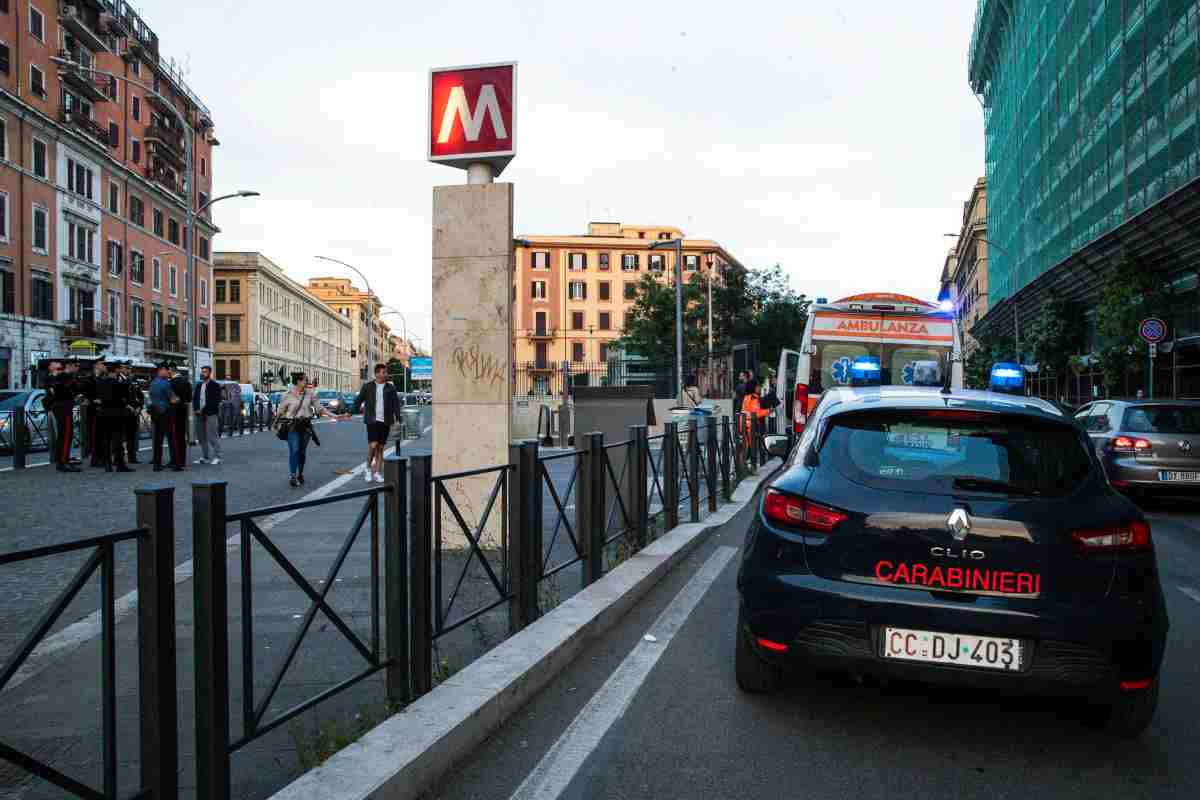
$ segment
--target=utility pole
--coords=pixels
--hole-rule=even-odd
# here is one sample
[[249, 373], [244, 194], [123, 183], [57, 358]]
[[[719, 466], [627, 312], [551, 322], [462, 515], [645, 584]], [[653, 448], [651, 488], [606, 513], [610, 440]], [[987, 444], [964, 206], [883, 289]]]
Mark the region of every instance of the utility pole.
[[677, 401], [681, 403], [684, 390], [683, 351], [683, 292], [682, 269], [682, 252], [683, 240], [681, 236], [671, 241], [654, 242], [648, 247], [652, 251], [658, 249], [673, 248], [675, 257], [674, 268], [676, 325], [675, 323], [676, 356]]

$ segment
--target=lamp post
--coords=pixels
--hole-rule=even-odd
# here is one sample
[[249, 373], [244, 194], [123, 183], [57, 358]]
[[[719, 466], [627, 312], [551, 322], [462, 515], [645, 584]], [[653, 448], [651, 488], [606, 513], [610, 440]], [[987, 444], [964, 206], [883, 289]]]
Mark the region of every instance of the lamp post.
[[676, 318], [676, 359], [677, 401], [681, 404], [684, 387], [683, 360], [683, 319], [682, 256], [682, 237], [669, 241], [652, 242], [649, 246], [650, 251], [670, 248], [674, 250], [675, 257], [674, 266]]
[[168, 108], [186, 133], [185, 143], [185, 225], [186, 231], [185, 256], [191, 291], [191, 297], [188, 304], [189, 324], [194, 327], [190, 334], [189, 366], [194, 376], [197, 371], [196, 362], [195, 327], [197, 323], [195, 311], [196, 283], [196, 273], [194, 262], [195, 219], [218, 201], [236, 197], [249, 197], [260, 196], [258, 191], [242, 190], [211, 199], [197, 210], [194, 205], [195, 182], [194, 175], [193, 141], [196, 132], [181, 111], [168, 99], [147, 85], [118, 74], [83, 65], [70, 59], [59, 57], [51, 57], [51, 61], [65, 68], [100, 75], [138, 87], [147, 95], [158, 99], [164, 108]]
[[374, 334], [371, 311], [373, 301], [376, 297], [365, 274], [356, 267], [340, 260], [324, 256], [316, 255], [316, 259], [337, 264], [352, 270], [363, 280], [368, 293], [366, 319], [367, 337], [367, 362], [370, 366], [373, 362], [373, 353], [372, 349]]

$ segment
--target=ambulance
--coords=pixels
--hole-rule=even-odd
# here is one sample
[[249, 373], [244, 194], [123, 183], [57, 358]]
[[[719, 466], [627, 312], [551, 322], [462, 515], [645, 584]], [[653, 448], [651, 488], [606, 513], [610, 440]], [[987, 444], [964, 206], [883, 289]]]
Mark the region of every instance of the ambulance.
[[948, 374], [952, 390], [963, 388], [963, 370], [960, 335], [952, 309], [946, 309], [916, 298], [892, 293], [865, 293], [830, 302], [819, 300], [810, 307], [799, 349], [783, 349], [778, 368], [778, 386], [790, 388], [790, 394], [781, 394], [780, 414], [776, 418], [776, 432], [802, 432], [808, 418], [826, 389], [859, 385], [943, 385]]

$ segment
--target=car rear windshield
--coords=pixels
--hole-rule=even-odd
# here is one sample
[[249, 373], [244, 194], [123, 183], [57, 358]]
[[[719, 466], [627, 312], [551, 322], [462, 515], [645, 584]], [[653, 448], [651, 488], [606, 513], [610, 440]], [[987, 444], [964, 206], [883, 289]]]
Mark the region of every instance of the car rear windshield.
[[1085, 480], [1093, 467], [1078, 431], [1069, 426], [1021, 416], [946, 412], [872, 412], [834, 416], [820, 451], [821, 461], [831, 463], [846, 479], [878, 488], [945, 494], [980, 492], [1016, 495], [1057, 496], [1068, 494]]
[[1134, 433], [1190, 434], [1200, 434], [1200, 406], [1177, 406], [1155, 405], [1128, 408], [1125, 412], [1122, 430]]

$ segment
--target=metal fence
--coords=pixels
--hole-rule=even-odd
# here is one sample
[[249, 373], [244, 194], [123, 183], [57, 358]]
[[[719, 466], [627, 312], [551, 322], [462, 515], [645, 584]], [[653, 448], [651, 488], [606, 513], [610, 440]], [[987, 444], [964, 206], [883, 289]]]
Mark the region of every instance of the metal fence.
[[[626, 386], [651, 386], [656, 398], [667, 399], [677, 397], [677, 364], [673, 361], [650, 361], [634, 359], [610, 359], [602, 362], [566, 361], [562, 362], [540, 361], [515, 363], [513, 367], [513, 395], [520, 397], [562, 397], [571, 387]], [[715, 354], [711, 357], [687, 357], [684, 364], [684, 377], [706, 397], [731, 397], [733, 392], [733, 360], [730, 354]]]

